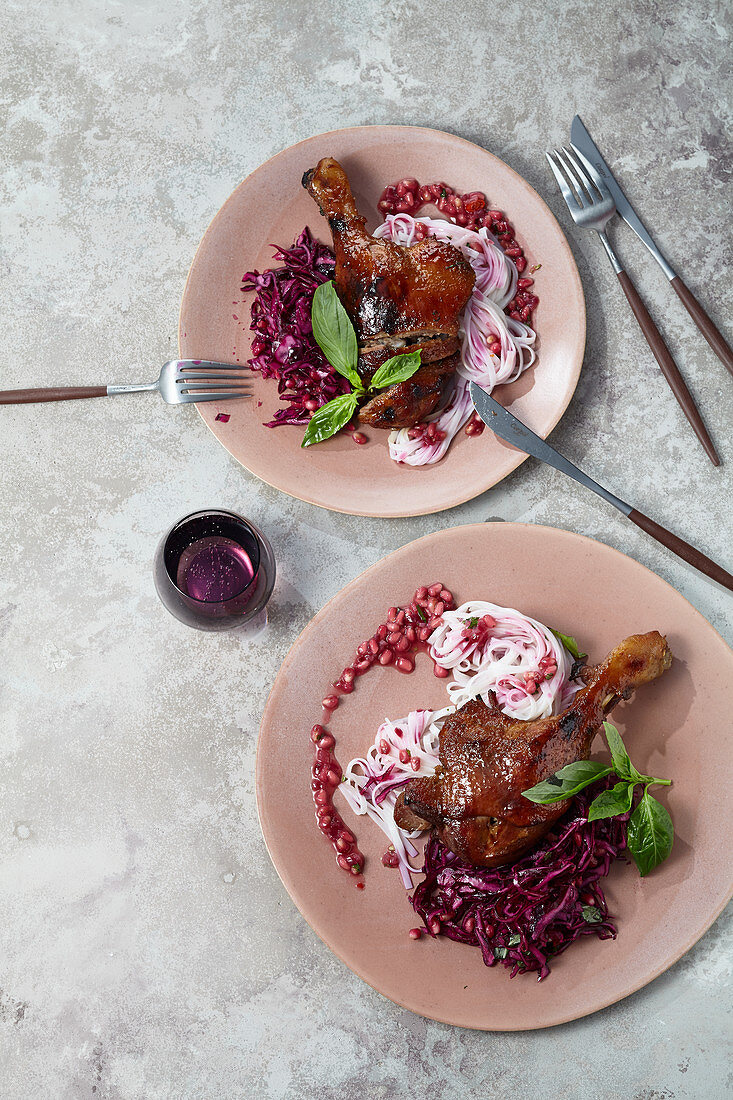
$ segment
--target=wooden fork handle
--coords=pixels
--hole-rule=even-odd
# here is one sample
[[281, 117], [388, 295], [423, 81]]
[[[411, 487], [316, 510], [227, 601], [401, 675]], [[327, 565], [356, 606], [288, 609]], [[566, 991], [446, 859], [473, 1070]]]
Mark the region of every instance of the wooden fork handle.
[[730, 347], [697, 300], [678, 275], [671, 279], [671, 285], [682, 302], [698, 328], [718, 357], [733, 376], [733, 352]]
[[107, 396], [107, 386], [98, 386], [96, 387], [71, 387], [24, 389], [0, 391], [0, 404], [28, 403], [62, 401], [66, 400]]
[[651, 316], [626, 271], [622, 270], [617, 274], [625, 294], [648, 343], [675, 397], [705, 450], [714, 465], [719, 466], [720, 460], [700, 414], [683, 378]]
[[638, 510], [632, 509], [628, 516], [630, 520], [652, 537], [695, 568], [720, 584], [733, 593], [733, 576], [722, 567], [707, 557], [701, 552]]

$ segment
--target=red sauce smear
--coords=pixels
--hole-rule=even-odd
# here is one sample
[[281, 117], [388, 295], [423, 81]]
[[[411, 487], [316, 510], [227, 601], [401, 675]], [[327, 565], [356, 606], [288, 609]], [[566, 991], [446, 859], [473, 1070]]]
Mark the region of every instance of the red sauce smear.
[[[428, 649], [428, 638], [441, 622], [444, 611], [456, 608], [452, 594], [440, 581], [417, 589], [411, 602], [404, 606], [390, 608], [384, 621], [372, 636], [358, 646], [352, 663], [344, 668], [340, 676], [332, 685], [334, 690], [323, 699], [321, 722], [312, 727], [311, 737], [314, 747], [311, 784], [317, 824], [334, 848], [338, 865], [349, 874], [360, 876], [363, 872], [365, 859], [357, 845], [355, 835], [346, 825], [333, 803], [333, 795], [342, 780], [342, 771], [335, 754], [335, 739], [328, 729], [328, 723], [342, 696], [354, 693], [357, 679], [376, 665], [391, 667], [404, 674], [414, 672], [416, 652]], [[449, 672], [433, 662], [434, 674], [441, 679], [447, 677]], [[362, 890], [365, 883], [359, 882], [357, 886]]]

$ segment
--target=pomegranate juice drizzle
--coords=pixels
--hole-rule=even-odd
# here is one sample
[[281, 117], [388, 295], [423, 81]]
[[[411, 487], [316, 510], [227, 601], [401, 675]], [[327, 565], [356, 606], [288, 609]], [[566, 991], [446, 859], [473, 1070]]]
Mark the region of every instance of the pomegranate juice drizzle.
[[[341, 696], [354, 692], [356, 679], [375, 665], [390, 666], [405, 674], [413, 673], [415, 666], [415, 653], [420, 650], [428, 651], [428, 638], [440, 623], [444, 611], [455, 609], [452, 593], [439, 582], [417, 589], [411, 603], [403, 607], [390, 607], [385, 622], [380, 625], [374, 635], [358, 646], [354, 660], [333, 684], [334, 691], [323, 699], [321, 723], [312, 726], [311, 737], [314, 747], [311, 787], [318, 826], [331, 843], [336, 853], [338, 866], [355, 877], [363, 874], [364, 858], [357, 846], [354, 834], [348, 829], [333, 802], [333, 795], [342, 780], [342, 771], [335, 755], [335, 739], [326, 727], [331, 715], [338, 706]], [[448, 677], [449, 671], [434, 663], [434, 674], [440, 678]], [[364, 883], [358, 881], [357, 886], [363, 889]]]

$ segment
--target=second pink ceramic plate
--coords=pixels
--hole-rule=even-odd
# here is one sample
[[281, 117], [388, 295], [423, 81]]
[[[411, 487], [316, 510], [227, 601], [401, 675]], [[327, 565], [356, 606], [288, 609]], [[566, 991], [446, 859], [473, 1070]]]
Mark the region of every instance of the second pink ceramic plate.
[[[275, 682], [262, 720], [257, 759], [257, 801], [264, 838], [279, 876], [304, 917], [329, 947], [372, 987], [416, 1013], [456, 1025], [495, 1030], [521, 1030], [561, 1023], [600, 1009], [641, 988], [677, 960], [711, 924], [731, 894], [730, 796], [730, 685], [733, 680], [733, 654], [704, 618], [669, 585], [627, 556], [587, 538], [551, 528], [495, 523], [448, 529], [405, 546], [357, 578], [323, 608], [295, 643]], [[339, 807], [366, 857], [364, 890], [335, 865], [334, 852], [316, 827], [310, 784], [312, 753], [309, 731], [321, 714], [320, 701], [362, 641], [383, 621], [388, 607], [409, 601], [417, 586], [440, 579], [459, 600], [484, 599], [516, 608], [575, 637], [596, 661], [629, 634], [656, 629], [666, 634], [674, 659], [671, 670], [613, 713], [636, 766], [644, 773], [673, 779], [673, 787], [654, 790], [672, 813], [676, 837], [670, 858], [642, 881], [635, 867], [618, 861], [607, 880], [606, 894], [619, 938], [602, 942], [588, 936], [554, 961], [550, 976], [540, 984], [532, 974], [511, 979], [503, 968], [486, 969], [479, 951], [440, 937], [411, 940], [407, 931], [418, 923], [397, 872], [380, 866], [387, 839], [370, 820], [354, 817], [338, 794]], [[420, 656], [411, 676], [377, 666], [357, 681], [356, 692], [343, 698], [330, 723], [340, 764], [365, 753], [382, 721], [422, 707], [446, 706], [445, 681], [434, 678], [429, 660]]]
[[[301, 184], [302, 174], [325, 156], [335, 156], [347, 170], [359, 207], [373, 229], [380, 220], [376, 206], [385, 184], [410, 175], [425, 183], [443, 179], [461, 191], [484, 190], [492, 207], [500, 208], [514, 226], [530, 265], [542, 264], [534, 276], [540, 303], [533, 316], [538, 336], [538, 362], [514, 384], [497, 388], [496, 397], [544, 438], [565, 411], [577, 384], [585, 346], [585, 308], [578, 272], [562, 231], [544, 202], [520, 176], [492, 154], [463, 139], [434, 130], [401, 126], [371, 126], [340, 130], [313, 137], [287, 149], [262, 165], [239, 186], [210, 224], [194, 260], [181, 304], [179, 338], [180, 356], [245, 363], [250, 355], [250, 298], [240, 291], [244, 272], [273, 266], [271, 244], [289, 245], [306, 224], [324, 243], [331, 244], [327, 225]], [[385, 431], [369, 430], [369, 444], [358, 447], [346, 433], [306, 451], [301, 449], [302, 427], [265, 428], [279, 405], [276, 383], [256, 376], [255, 399], [218, 406], [214, 402], [199, 406], [201, 415], [221, 443], [252, 473], [285, 493], [317, 505], [345, 513], [391, 517], [431, 513], [467, 501], [499, 482], [527, 457], [487, 432], [472, 439], [460, 433], [440, 464], [417, 468], [397, 465], [389, 459]], [[215, 419], [220, 411], [230, 416], [227, 422]]]

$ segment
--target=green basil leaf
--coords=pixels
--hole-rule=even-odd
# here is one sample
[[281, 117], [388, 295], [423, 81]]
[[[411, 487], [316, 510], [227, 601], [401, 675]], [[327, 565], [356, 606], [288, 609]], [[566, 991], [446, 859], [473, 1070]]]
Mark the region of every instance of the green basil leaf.
[[567, 765], [551, 776], [529, 789], [522, 792], [524, 797], [537, 804], [551, 804], [566, 799], [577, 793], [598, 779], [611, 773], [612, 768], [593, 761], [577, 761]]
[[560, 641], [567, 651], [573, 656], [575, 660], [579, 660], [588, 656], [588, 653], [581, 653], [577, 641], [571, 636], [566, 635], [557, 630], [550, 628], [552, 632]]
[[632, 779], [641, 778], [633, 767], [621, 736], [615, 726], [609, 722], [603, 722], [603, 728], [611, 754], [614, 771], [619, 778]]
[[319, 443], [335, 434], [349, 422], [358, 404], [358, 395], [352, 392], [343, 394], [320, 407], [313, 415], [310, 420], [301, 444], [304, 447]]
[[602, 922], [603, 919], [601, 911], [595, 906], [583, 906], [582, 911], [583, 920], [587, 923], [593, 924]]
[[631, 809], [634, 787], [632, 783], [622, 780], [611, 789], [601, 792], [590, 805], [588, 815], [588, 822], [615, 816], [626, 813]]
[[369, 389], [382, 389], [406, 381], [418, 370], [421, 364], [421, 352], [418, 351], [397, 355], [386, 360], [376, 371], [369, 385]]
[[629, 820], [627, 832], [627, 844], [642, 877], [646, 875], [668, 857], [673, 843], [673, 825], [669, 814], [665, 808], [645, 790], [641, 800]]
[[330, 364], [358, 390], [363, 388], [361, 380], [356, 370], [358, 358], [358, 350], [355, 330], [337, 294], [333, 280], [319, 286], [314, 293], [311, 316], [314, 337]]

